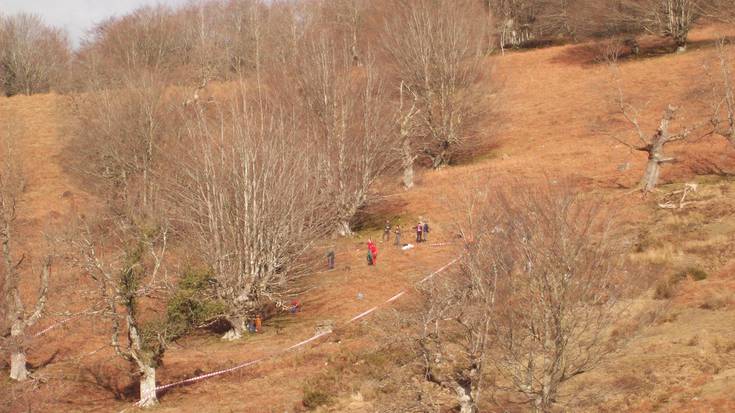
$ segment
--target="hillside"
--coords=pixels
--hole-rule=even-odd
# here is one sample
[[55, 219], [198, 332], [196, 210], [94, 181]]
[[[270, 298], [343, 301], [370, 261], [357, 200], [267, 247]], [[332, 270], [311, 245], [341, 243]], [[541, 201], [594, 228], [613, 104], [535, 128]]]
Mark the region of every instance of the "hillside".
[[[636, 325], [618, 326], [626, 344], [608, 356], [596, 370], [575, 377], [563, 387], [564, 402], [575, 411], [732, 411], [735, 407], [735, 298], [735, 150], [724, 139], [712, 138], [674, 145], [672, 152], [681, 162], [664, 166], [661, 191], [643, 199], [634, 189], [643, 173], [645, 154], [631, 151], [609, 136], [630, 133], [615, 104], [616, 87], [608, 67], [583, 59], [586, 45], [570, 45], [511, 53], [486, 59], [487, 117], [480, 147], [491, 148], [460, 165], [419, 173], [416, 189], [404, 193], [396, 182], [382, 181], [377, 196], [368, 208], [369, 222], [379, 223], [388, 218], [407, 228], [423, 216], [432, 224], [431, 242], [406, 252], [380, 244], [380, 261], [376, 267], [365, 266], [364, 240], [381, 238], [378, 226], [367, 226], [355, 238], [324, 241], [336, 244], [337, 264], [335, 271], [314, 273], [308, 280], [312, 288], [302, 297], [303, 313], [268, 320], [262, 333], [231, 344], [204, 330], [171, 346], [157, 375], [162, 385], [272, 355], [314, 335], [316, 325], [328, 319], [336, 324], [335, 333], [296, 349], [234, 372], [162, 392], [160, 412], [240, 411], [269, 412], [300, 411], [306, 385], [313, 386], [326, 376], [337, 377], [322, 391], [333, 392], [334, 402], [326, 411], [373, 412], [377, 380], [356, 366], [376, 361], [371, 316], [348, 325], [350, 318], [380, 304], [451, 261], [458, 254], [453, 225], [458, 209], [456, 199], [479, 185], [516, 177], [526, 180], [570, 178], [582, 190], [601, 195], [619, 211], [621, 224], [637, 241], [634, 257], [651, 286], [644, 296], [629, 305]], [[136, 389], [127, 368], [108, 347], [108, 332], [85, 314], [36, 338], [28, 359], [37, 370], [38, 381], [12, 385], [3, 370], [0, 393], [11, 396], [0, 402], [0, 411], [133, 411]], [[68, 97], [51, 94], [0, 99], [0, 123], [19, 125], [18, 140], [29, 183], [21, 208], [22, 250], [38, 261], [36, 246], [44, 243], [42, 232], [61, 225], [76, 212], [92, 211], [98, 203], [64, 168], [69, 122]], [[704, 62], [714, 62], [714, 38], [719, 29], [708, 27], [692, 32], [689, 52], [620, 61], [626, 100], [640, 108], [644, 130], [653, 132], [665, 107], [671, 103], [685, 108], [683, 123], [705, 116], [708, 104], [694, 80], [705, 76]], [[74, 271], [54, 271], [48, 313], [34, 332], [86, 310], [94, 303], [83, 294], [86, 278]], [[657, 204], [665, 193], [681, 188], [686, 181], [699, 183], [690, 205], [680, 210], [661, 209]], [[699, 268], [707, 277], [699, 281], [686, 276], [663, 292], [662, 283], [686, 268]], [[32, 281], [23, 292], [30, 298], [36, 291]]]

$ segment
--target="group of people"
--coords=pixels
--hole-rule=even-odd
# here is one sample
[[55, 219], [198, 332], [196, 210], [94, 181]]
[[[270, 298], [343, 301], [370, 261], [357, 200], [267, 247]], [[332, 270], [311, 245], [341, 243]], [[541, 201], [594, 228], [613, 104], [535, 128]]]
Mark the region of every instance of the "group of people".
[[[429, 227], [428, 222], [424, 221], [419, 221], [415, 227], [416, 233], [416, 242], [424, 242], [428, 240]], [[382, 240], [384, 242], [390, 242], [391, 230], [392, 228], [389, 220], [386, 220], [383, 233]], [[401, 246], [401, 228], [399, 224], [397, 224], [393, 231], [395, 236], [395, 240], [394, 245]]]
[[[395, 228], [392, 227], [390, 221], [386, 220], [382, 237], [382, 242], [390, 242], [391, 230], [393, 230], [394, 236], [394, 245], [401, 247], [401, 237], [402, 233], [400, 224], [396, 224]], [[427, 221], [420, 220], [415, 227], [416, 235], [416, 242], [424, 242], [428, 240], [429, 226]], [[369, 239], [367, 244], [368, 250], [368, 265], [374, 265], [377, 260], [377, 248], [372, 239]]]

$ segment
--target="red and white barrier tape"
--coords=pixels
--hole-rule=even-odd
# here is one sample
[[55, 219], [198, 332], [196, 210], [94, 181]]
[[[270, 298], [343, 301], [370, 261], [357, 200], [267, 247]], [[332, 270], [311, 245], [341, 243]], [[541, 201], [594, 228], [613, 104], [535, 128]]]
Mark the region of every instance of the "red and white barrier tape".
[[49, 326], [42, 330], [34, 334], [33, 337], [38, 337], [45, 334], [50, 331], [66, 323], [81, 317], [91, 312], [96, 306], [93, 306], [83, 311], [72, 316], [62, 320]]
[[[200, 375], [164, 385], [155, 387], [157, 392], [181, 385], [203, 380], [238, 370], [281, 355], [305, 345], [327, 335], [332, 334], [332, 331], [324, 331], [291, 346], [264, 357], [239, 364], [235, 366]], [[361, 313], [349, 320], [346, 325], [365, 317], [375, 311], [383, 305], [393, 302], [405, 294], [407, 290], [403, 290], [398, 293], [384, 302]], [[442, 267], [423, 278], [420, 283], [425, 282], [445, 270], [458, 261], [460, 257], [457, 257]]]

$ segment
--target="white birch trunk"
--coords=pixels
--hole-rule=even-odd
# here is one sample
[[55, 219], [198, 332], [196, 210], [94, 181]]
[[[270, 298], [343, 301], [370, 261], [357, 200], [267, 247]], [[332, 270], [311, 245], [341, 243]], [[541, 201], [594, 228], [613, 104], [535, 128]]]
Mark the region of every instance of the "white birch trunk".
[[471, 390], [464, 387], [460, 385], [455, 385], [455, 391], [457, 395], [457, 400], [460, 406], [460, 413], [477, 413], [478, 411], [477, 407], [473, 398], [472, 399]]
[[350, 225], [348, 221], [340, 221], [342, 222], [338, 223], [337, 231], [340, 236], [347, 237], [351, 236], [354, 234], [351, 229]]
[[14, 351], [11, 355], [11, 359], [10, 378], [17, 381], [23, 381], [28, 378], [28, 374], [26, 366], [26, 356], [24, 352], [20, 351]]
[[139, 406], [145, 408], [151, 407], [157, 405], [158, 403], [156, 392], [156, 373], [155, 368], [148, 366], [140, 366], [141, 371], [140, 388], [140, 399]]
[[645, 171], [643, 179], [643, 190], [646, 192], [650, 192], [656, 187], [660, 173], [660, 162], [654, 154], [648, 161]]
[[241, 339], [246, 328], [246, 321], [241, 318], [228, 318], [227, 321], [231, 324], [231, 329], [226, 332], [222, 339], [228, 341], [235, 341]]

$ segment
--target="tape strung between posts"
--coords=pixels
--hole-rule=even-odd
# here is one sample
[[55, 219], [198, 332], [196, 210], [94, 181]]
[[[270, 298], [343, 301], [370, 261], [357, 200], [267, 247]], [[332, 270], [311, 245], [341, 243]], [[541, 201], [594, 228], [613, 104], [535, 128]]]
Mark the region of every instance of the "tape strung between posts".
[[[158, 392], [174, 387], [207, 379], [235, 371], [247, 367], [251, 366], [268, 359], [276, 357], [303, 346], [322, 337], [332, 334], [332, 331], [325, 331], [315, 335], [298, 343], [269, 355], [257, 359], [242, 363], [232, 367], [196, 376], [164, 385], [157, 386], [155, 390]], [[368, 310], [361, 313], [349, 320], [346, 324], [351, 323], [369, 315], [383, 305], [393, 302], [405, 294], [407, 290], [403, 290], [398, 293], [383, 303], [373, 307]], [[459, 260], [460, 256], [452, 260], [442, 267], [423, 278], [419, 283], [423, 283], [444, 271]]]

